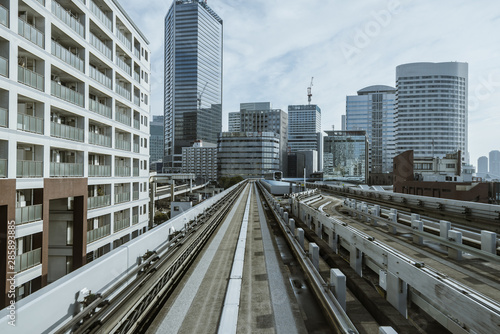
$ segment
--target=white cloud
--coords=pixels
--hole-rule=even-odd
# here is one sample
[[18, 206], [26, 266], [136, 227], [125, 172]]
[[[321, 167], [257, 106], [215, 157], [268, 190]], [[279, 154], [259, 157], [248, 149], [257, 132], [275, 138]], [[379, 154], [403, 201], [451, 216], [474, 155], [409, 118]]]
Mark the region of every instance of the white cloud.
[[[268, 0], [247, 1], [237, 0], [209, 0], [208, 3], [224, 21], [224, 127], [226, 127], [227, 112], [238, 110], [240, 102], [257, 101], [271, 101], [274, 107], [286, 109], [287, 104], [307, 103], [306, 88], [314, 75], [313, 102], [321, 106], [323, 113], [323, 129], [330, 129], [332, 125], [340, 128], [340, 115], [345, 112], [345, 97], [368, 85], [376, 84], [395, 85], [395, 67], [403, 63], [426, 61], [463, 61], [469, 63], [469, 96], [492, 73], [500, 69], [500, 20], [496, 2], [487, 0], [469, 1], [394, 0], [380, 1]], [[161, 114], [163, 110], [163, 21], [171, 2], [125, 0], [121, 4], [151, 42], [152, 56], [152, 114]], [[469, 112], [469, 147], [473, 163], [491, 150], [500, 148], [499, 126], [500, 84], [482, 98], [477, 108]], [[356, 46], [356, 52], [347, 59], [341, 45]], [[397, 11], [389, 11], [396, 3]]]

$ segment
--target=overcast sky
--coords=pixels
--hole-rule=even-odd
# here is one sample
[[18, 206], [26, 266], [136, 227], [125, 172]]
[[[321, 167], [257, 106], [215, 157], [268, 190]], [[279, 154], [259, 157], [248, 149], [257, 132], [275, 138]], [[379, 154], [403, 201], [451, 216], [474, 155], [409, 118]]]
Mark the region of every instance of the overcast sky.
[[[387, 1], [371, 0], [345, 1], [333, 0], [208, 0], [208, 4], [224, 20], [223, 130], [227, 130], [227, 113], [239, 110], [239, 103], [270, 101], [274, 107], [286, 110], [289, 104], [307, 104], [306, 90], [313, 76], [312, 101], [322, 109], [322, 130], [341, 127], [340, 120], [345, 111], [345, 95], [355, 95], [357, 90], [375, 84], [395, 86], [395, 66], [406, 63], [457, 61], [469, 63], [469, 149], [472, 163], [476, 165], [478, 156], [487, 155], [492, 149], [500, 150], [500, 9], [496, 0], [391, 0]], [[172, 3], [170, 0], [119, 0], [124, 8], [149, 40], [152, 53], [152, 115], [163, 115], [163, 37], [164, 17]]]

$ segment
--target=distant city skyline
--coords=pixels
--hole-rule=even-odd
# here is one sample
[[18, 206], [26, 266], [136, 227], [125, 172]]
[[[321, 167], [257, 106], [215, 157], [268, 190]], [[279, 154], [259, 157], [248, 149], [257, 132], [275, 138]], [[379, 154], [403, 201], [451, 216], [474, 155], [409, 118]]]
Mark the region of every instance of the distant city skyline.
[[[312, 0], [306, 3], [296, 0], [287, 1], [286, 6], [277, 3], [260, 1], [243, 2], [209, 0], [208, 4], [224, 19], [223, 132], [227, 129], [227, 113], [238, 109], [242, 101], [273, 101], [273, 106], [285, 110], [288, 104], [307, 104], [307, 88], [313, 75], [312, 103], [321, 105], [323, 113], [322, 130], [341, 129], [341, 116], [345, 111], [345, 95], [354, 95], [359, 88], [375, 84], [395, 86], [395, 66], [413, 62], [433, 62], [460, 61], [469, 63], [469, 147], [471, 162], [475, 164], [478, 158], [500, 148], [497, 131], [500, 121], [500, 72], [497, 61], [500, 55], [500, 36], [491, 32], [498, 31], [500, 24], [496, 3], [489, 1], [414, 1], [408, 0], [361, 3]], [[158, 28], [172, 2], [121, 0], [121, 4], [151, 42], [152, 57], [152, 114], [159, 115], [163, 109], [163, 37]], [[284, 38], [286, 32], [291, 38]]]

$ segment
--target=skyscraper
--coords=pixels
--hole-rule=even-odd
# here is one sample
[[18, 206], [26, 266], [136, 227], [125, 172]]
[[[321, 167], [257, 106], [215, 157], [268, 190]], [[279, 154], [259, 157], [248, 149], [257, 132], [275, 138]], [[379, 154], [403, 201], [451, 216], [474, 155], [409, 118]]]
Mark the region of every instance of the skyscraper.
[[495, 176], [500, 176], [500, 151], [496, 150], [494, 150], [489, 152], [489, 173], [494, 175]]
[[477, 173], [486, 174], [488, 173], [488, 157], [484, 156], [482, 156], [478, 158], [478, 168]]
[[150, 163], [157, 162], [162, 160], [164, 156], [164, 117], [162, 114], [161, 116], [155, 115], [150, 123], [150, 160], [149, 158]]
[[191, 147], [198, 140], [208, 143], [216, 144], [218, 136], [222, 129], [222, 50], [223, 36], [222, 19], [202, 0], [176, 0], [172, 4], [165, 18], [164, 98], [165, 134], [165, 168], [169, 171], [180, 171], [182, 164], [182, 147]]
[[354, 131], [365, 130], [370, 145], [371, 169], [371, 173], [387, 173], [392, 171], [392, 160], [395, 155], [395, 128], [394, 124], [396, 89], [390, 86], [378, 85], [373, 85], [357, 91], [358, 95], [346, 97], [346, 131]]
[[414, 150], [414, 157], [443, 157], [448, 153], [452, 153], [461, 150], [464, 156], [468, 156], [467, 137], [468, 109], [467, 103], [468, 99], [468, 64], [457, 62], [445, 62], [443, 63], [414, 63], [401, 65], [396, 68], [396, 150], [398, 154], [408, 150]]

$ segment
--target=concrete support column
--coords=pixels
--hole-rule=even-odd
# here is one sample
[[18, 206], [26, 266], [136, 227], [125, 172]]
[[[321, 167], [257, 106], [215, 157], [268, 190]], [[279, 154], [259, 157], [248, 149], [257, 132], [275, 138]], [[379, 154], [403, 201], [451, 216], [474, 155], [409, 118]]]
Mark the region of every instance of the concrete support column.
[[390, 272], [387, 272], [387, 301], [392, 305], [407, 319], [407, 300], [408, 284]]
[[440, 237], [443, 238], [447, 239], [448, 237], [448, 233], [451, 229], [451, 223], [448, 221], [440, 220]]
[[283, 217], [284, 210], [281, 206], [279, 209], [279, 213], [280, 217]]
[[338, 235], [334, 232], [336, 231], [331, 231], [331, 234], [329, 235], [329, 239], [328, 243], [331, 248], [336, 252], [334, 253], [338, 253]]
[[313, 243], [309, 243], [309, 257], [313, 265], [318, 272], [319, 270], [319, 247], [317, 244]]
[[[175, 194], [175, 180], [172, 179], [171, 182], [171, 194], [170, 201], [171, 203], [175, 201], [174, 192]], [[171, 206], [171, 213], [173, 208]]]
[[352, 212], [352, 216], [355, 217], [356, 217], [357, 213], [355, 211], [357, 208], [357, 204], [355, 199], [352, 199], [350, 203], [351, 207], [352, 210], [354, 210], [350, 212]]
[[[397, 234], [397, 228], [394, 226], [387, 224], [387, 226], [389, 233], [393, 234]], [[397, 221], [397, 214], [391, 213], [389, 213], [389, 218], [387, 219], [391, 222], [396, 223]]]
[[481, 233], [481, 250], [489, 253], [496, 254], [497, 234], [493, 232], [482, 230]]
[[398, 334], [392, 327], [388, 326], [381, 326], [380, 328], [379, 326], [379, 330], [378, 334]]
[[295, 235], [295, 220], [292, 218], [290, 218], [289, 221], [289, 228], [293, 235]]
[[362, 258], [363, 252], [358, 249], [354, 246], [351, 247], [350, 256], [350, 264], [351, 268], [353, 268], [359, 276], [362, 276]]
[[372, 216], [375, 217], [371, 219], [371, 223], [375, 226], [378, 226], [378, 221], [376, 217], [380, 217], [380, 206], [378, 205], [374, 205], [372, 208]]
[[302, 228], [298, 228], [297, 231], [297, 235], [298, 241], [300, 245], [302, 248], [303, 250], [304, 248], [304, 230]]
[[321, 238], [322, 238], [322, 223], [318, 220], [316, 225], [316, 229], [315, 233]]
[[[412, 228], [414, 231], [423, 232], [423, 222], [420, 220], [413, 220], [413, 216], [412, 218]], [[420, 245], [423, 245], [423, 237], [415, 234], [413, 236], [413, 242]]]
[[[448, 240], [452, 242], [454, 242], [458, 244], [462, 244], [462, 233], [457, 231], [451, 230], [448, 233]], [[462, 251], [449, 247], [448, 248], [448, 256], [456, 260], [461, 260], [462, 258]]]
[[421, 215], [412, 213], [411, 216], [411, 222], [414, 223], [412, 222], [420, 220], [420, 216]]
[[283, 214], [283, 218], [286, 224], [287, 223], [288, 223], [289, 216], [288, 212], [284, 212]]
[[341, 306], [345, 312], [346, 308], [346, 278], [344, 274], [338, 269], [330, 269], [330, 287], [334, 295]]
[[369, 209], [369, 208], [367, 204], [365, 202], [362, 207], [362, 212], [366, 214], [366, 215], [363, 220], [367, 222], [371, 221], [370, 220], [369, 215], [368, 217]]

